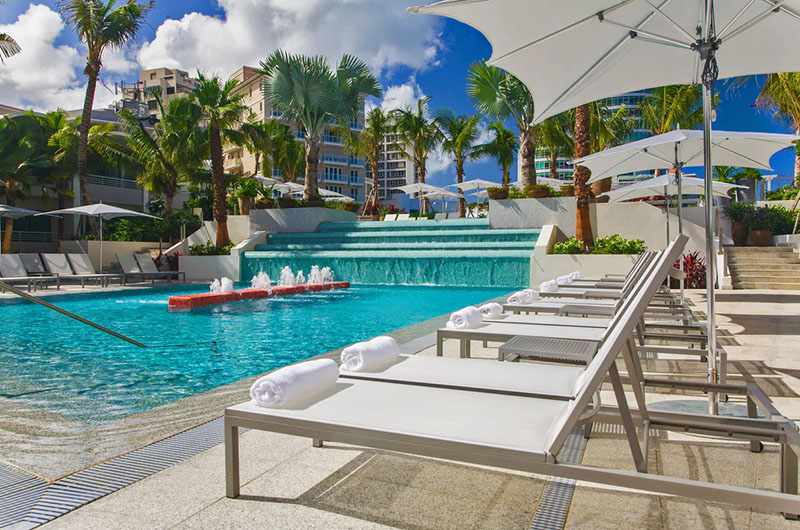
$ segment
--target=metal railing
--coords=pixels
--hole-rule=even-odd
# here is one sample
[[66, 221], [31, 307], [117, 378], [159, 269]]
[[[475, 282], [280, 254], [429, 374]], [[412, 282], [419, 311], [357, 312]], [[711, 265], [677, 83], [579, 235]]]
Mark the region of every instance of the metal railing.
[[101, 175], [95, 175], [91, 174], [87, 175], [87, 179], [90, 184], [102, 185], [105, 186], [129, 189], [141, 189], [135, 181], [121, 178]]
[[58, 233], [52, 232], [26, 231], [14, 230], [12, 233], [12, 242], [39, 243], [47, 243], [55, 241]]
[[348, 157], [343, 155], [327, 154], [323, 154], [320, 161], [322, 162], [335, 164], [348, 165], [349, 161]]

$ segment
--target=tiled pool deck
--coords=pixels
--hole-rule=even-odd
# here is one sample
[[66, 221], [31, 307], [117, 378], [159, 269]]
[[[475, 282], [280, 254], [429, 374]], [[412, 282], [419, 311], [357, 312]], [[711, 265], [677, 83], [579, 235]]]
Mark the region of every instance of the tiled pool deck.
[[[224, 498], [223, 446], [217, 446], [52, 521], [45, 528], [378, 528], [436, 529], [457, 528], [529, 528], [549, 479], [543, 477], [333, 444], [317, 450], [311, 447], [310, 440], [250, 430], [241, 436], [243, 497], [233, 500]], [[783, 414], [796, 421], [800, 416], [800, 361], [795, 354], [800, 332], [800, 293], [768, 291], [720, 291], [718, 305], [721, 338], [731, 361], [732, 380], [751, 377], [769, 394]], [[578, 483], [568, 509], [565, 528], [795, 528], [798, 523], [786, 521], [779, 515], [728, 506]], [[712, 480], [737, 485], [773, 488], [777, 485], [778, 463], [777, 447], [768, 445], [763, 455], [750, 454], [746, 443], [714, 441], [694, 436], [692, 446], [682, 443], [688, 436], [662, 432], [653, 437], [650, 454], [652, 469], [675, 476]], [[133, 422], [125, 429], [134, 434], [125, 447], [106, 442], [102, 433], [83, 433], [83, 437], [96, 438], [98, 448], [91, 458], [76, 453], [72, 470], [105, 455], [118, 454], [186, 427], [218, 415], [226, 404], [245, 400], [249, 380], [179, 402], [184, 410], [160, 418]], [[600, 425], [586, 445], [583, 462], [633, 470], [625, 439], [609, 426]], [[650, 361], [645, 369], [703, 377], [701, 365], [671, 361]], [[399, 331], [397, 337], [402, 343], [435, 330], [441, 318]], [[693, 399], [702, 410], [704, 399], [675, 394], [650, 394], [650, 402], [679, 401], [685, 407]], [[50, 437], [53, 451], [62, 448], [63, 433], [57, 425]], [[29, 455], [31, 466], [46, 462], [47, 448]], [[32, 446], [24, 435], [13, 442], [23, 455]], [[699, 313], [704, 307], [703, 294], [689, 295]], [[473, 355], [494, 356], [494, 351], [474, 348]], [[446, 355], [457, 355], [456, 344], [446, 344]], [[21, 418], [21, 425], [36, 424], [35, 418]], [[52, 478], [65, 471], [53, 463]], [[604, 402], [611, 402], [614, 394], [605, 391]], [[430, 347], [419, 353], [433, 354]]]

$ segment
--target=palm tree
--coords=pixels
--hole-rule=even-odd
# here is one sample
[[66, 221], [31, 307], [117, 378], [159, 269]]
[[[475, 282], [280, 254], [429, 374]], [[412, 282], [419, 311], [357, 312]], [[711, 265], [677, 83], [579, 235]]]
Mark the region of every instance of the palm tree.
[[[5, 33], [0, 33], [0, 61], [4, 62], [2, 57], [9, 58], [14, 55], [15, 55], [21, 51], [20, 47], [14, 39], [9, 35]], [[5, 3], [5, 0], [0, 0], [0, 4]]]
[[471, 65], [467, 83], [467, 91], [469, 99], [478, 110], [495, 120], [504, 120], [511, 117], [515, 121], [519, 134], [521, 176], [522, 186], [536, 184], [535, 158], [538, 128], [534, 123], [534, 103], [530, 91], [520, 80], [511, 74], [482, 61]]
[[[589, 110], [589, 136], [590, 140], [589, 153], [595, 153], [607, 148], [621, 144], [630, 137], [633, 130], [633, 121], [629, 116], [625, 105], [621, 105], [616, 111], [612, 111], [603, 101], [596, 101], [588, 104]], [[611, 190], [611, 179], [604, 179], [591, 184], [592, 193], [596, 196]], [[608, 200], [603, 196], [602, 203]]]
[[264, 160], [264, 170], [271, 169], [274, 165], [273, 155], [276, 145], [275, 137], [279, 132], [280, 128], [286, 126], [274, 120], [266, 120], [258, 121], [257, 116], [252, 113], [245, 122], [241, 124], [240, 131], [242, 138], [242, 142], [249, 152], [253, 154], [255, 160], [254, 175], [258, 175], [262, 170], [262, 166], [261, 161]]
[[[441, 134], [442, 147], [444, 151], [452, 155], [456, 166], [457, 182], [461, 184], [464, 180], [464, 163], [469, 160], [474, 160], [480, 156], [476, 143], [480, 134], [479, 126], [480, 120], [480, 115], [467, 116], [463, 115], [456, 115], [452, 110], [440, 110], [437, 114], [435, 120]], [[466, 202], [462, 195], [459, 201], [459, 217], [466, 217]]]
[[382, 92], [378, 82], [365, 62], [351, 55], [344, 55], [334, 71], [323, 56], [291, 55], [281, 50], [277, 50], [261, 63], [260, 73], [264, 75], [263, 90], [266, 98], [273, 108], [283, 113], [287, 119], [294, 121], [304, 129], [306, 146], [306, 168], [304, 198], [307, 204], [319, 205], [323, 202], [319, 193], [317, 176], [320, 144], [324, 134], [335, 122], [356, 120], [366, 96], [379, 97]]
[[206, 155], [208, 145], [207, 137], [199, 127], [201, 116], [196, 108], [188, 104], [188, 98], [176, 98], [171, 101], [165, 111], [160, 98], [157, 94], [156, 99], [162, 119], [154, 125], [152, 134], [145, 128], [141, 120], [137, 119], [129, 110], [123, 109], [118, 114], [123, 130], [128, 134], [126, 149], [121, 149], [119, 153], [120, 159], [126, 161], [142, 187], [152, 193], [164, 196], [164, 213], [166, 218], [172, 214], [174, 198], [182, 181], [199, 168]]
[[296, 133], [291, 130], [287, 125], [281, 125], [274, 138], [275, 143], [272, 157], [276, 168], [281, 172], [281, 178], [283, 182], [295, 182], [304, 175], [305, 171], [306, 149], [304, 143], [296, 139]]
[[[35, 120], [28, 113], [14, 117], [6, 116], [0, 119], [0, 190], [5, 194], [5, 203], [10, 206], [15, 206], [18, 199], [22, 199], [41, 178], [36, 174], [35, 169], [45, 167], [50, 163], [41, 151], [42, 142], [38, 139], [37, 135], [39, 128]], [[13, 218], [9, 217], [5, 221], [5, 228], [2, 249], [3, 253], [10, 253], [14, 222]]]
[[[577, 207], [576, 236], [583, 244], [585, 251], [593, 244], [593, 239], [589, 211], [589, 204], [593, 196], [591, 188], [587, 182], [591, 174], [588, 168], [576, 165], [574, 173], [574, 184]], [[590, 121], [590, 105], [580, 105], [575, 111], [574, 155], [577, 159], [591, 154]]]
[[238, 82], [235, 78], [224, 82], [218, 77], [208, 78], [198, 72], [198, 83], [190, 95], [191, 101], [196, 106], [207, 125], [207, 130], [212, 170], [211, 177], [214, 199], [214, 217], [217, 223], [216, 247], [226, 247], [230, 242], [227, 224], [227, 181], [224, 172], [223, 145], [233, 139], [239, 140], [238, 127], [247, 106], [243, 104], [244, 94], [234, 94]]
[[[74, 173], [69, 170], [74, 168], [74, 163], [71, 168], [66, 168], [57, 161], [58, 146], [54, 139], [63, 130], [71, 126], [64, 111], [59, 109], [45, 114], [29, 113], [36, 121], [40, 129], [41, 147], [36, 147], [45, 153], [50, 163], [47, 167], [42, 169], [43, 177], [43, 195], [49, 195], [49, 191], [53, 191], [56, 196], [58, 210], [66, 207], [66, 198], [73, 198], [74, 194], [70, 189], [69, 183]], [[64, 232], [64, 216], [57, 216], [57, 252], [61, 252], [61, 244]]]
[[[408, 109], [397, 109], [392, 111], [393, 131], [399, 136], [399, 141], [393, 144], [393, 148], [399, 151], [415, 165], [418, 181], [424, 184], [426, 177], [426, 168], [428, 156], [439, 146], [442, 140], [442, 135], [435, 121], [429, 118], [426, 111], [430, 97], [418, 99], [416, 110]], [[427, 213], [428, 199], [423, 199], [421, 205], [421, 213]]]
[[[145, 19], [146, 14], [154, 5], [152, 0], [140, 5], [136, 0], [130, 0], [115, 8], [118, 0], [109, 0], [105, 3], [101, 0], [60, 0], [59, 7], [68, 24], [72, 25], [80, 40], [87, 48], [87, 57], [84, 72], [87, 77], [87, 83], [81, 119], [77, 156], [77, 172], [80, 177], [82, 204], [91, 204], [87, 175], [87, 151], [89, 131], [91, 125], [92, 109], [97, 80], [102, 66], [102, 59], [104, 51], [109, 48], [121, 48], [133, 41]], [[97, 235], [98, 231], [93, 217], [88, 217], [93, 232]]]
[[390, 113], [384, 112], [381, 108], [377, 107], [367, 113], [364, 130], [359, 134], [348, 127], [341, 127], [343, 134], [346, 150], [354, 156], [365, 158], [372, 175], [372, 188], [362, 207], [362, 214], [370, 210], [373, 205], [377, 204], [379, 195], [379, 182], [378, 165], [384, 152], [384, 144], [387, 135], [392, 129]]
[[557, 163], [558, 155], [566, 156], [570, 156], [574, 147], [571, 135], [574, 123], [574, 120], [570, 120], [570, 113], [562, 113], [546, 119], [539, 125], [539, 140], [542, 146], [548, 150], [550, 179], [558, 179]]
[[494, 133], [494, 137], [490, 142], [478, 145], [476, 149], [478, 156], [490, 156], [496, 159], [502, 171], [503, 186], [507, 188], [510, 184], [510, 168], [514, 161], [515, 155], [519, 148], [517, 136], [513, 131], [505, 128], [502, 122], [497, 121], [489, 124], [488, 130]]

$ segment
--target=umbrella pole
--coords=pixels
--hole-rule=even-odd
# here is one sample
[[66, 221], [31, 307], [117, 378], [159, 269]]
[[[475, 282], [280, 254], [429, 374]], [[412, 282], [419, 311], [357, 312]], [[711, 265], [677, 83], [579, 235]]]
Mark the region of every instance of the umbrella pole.
[[666, 246], [669, 246], [670, 238], [670, 230], [669, 207], [669, 201], [668, 188], [665, 184], [664, 190], [665, 202], [666, 224]]
[[100, 264], [99, 262], [100, 273], [102, 273], [103, 269], [103, 218], [104, 217], [100, 216]]
[[[682, 202], [682, 165], [679, 161], [679, 147], [677, 144], [675, 148], [676, 152], [676, 171], [678, 194], [677, 215], [678, 213], [678, 224], [679, 234], [683, 234]], [[680, 282], [680, 304], [683, 305], [685, 300], [684, 286], [685, 280], [681, 278]], [[679, 269], [681, 272], [684, 270], [683, 255], [679, 259]]]
[[[713, 200], [711, 146], [711, 136], [712, 88], [715, 80], [705, 79], [702, 85], [704, 124], [703, 125], [705, 202], [706, 246], [707, 268], [706, 272], [707, 292], [707, 318], [708, 378], [711, 383], [717, 383], [717, 348], [715, 318], [715, 283], [716, 255], [714, 239], [713, 212]], [[718, 405], [715, 392], [709, 392], [709, 413], [718, 414]], [[713, 55], [708, 61], [714, 61]]]

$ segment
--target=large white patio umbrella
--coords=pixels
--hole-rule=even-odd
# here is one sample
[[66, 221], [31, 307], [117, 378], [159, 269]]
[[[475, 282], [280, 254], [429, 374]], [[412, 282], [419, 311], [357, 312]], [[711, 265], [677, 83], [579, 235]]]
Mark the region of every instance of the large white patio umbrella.
[[[441, 188], [424, 183], [415, 183], [393, 188], [411, 196], [422, 194], [437, 191], [445, 191]], [[421, 210], [424, 209], [425, 201], [426, 203], [424, 196], [419, 198], [422, 199]]]
[[[15, 220], [24, 217], [36, 215], [40, 213], [38, 211], [21, 208], [0, 204], [0, 219], [5, 218], [10, 218]], [[0, 253], [2, 253], [2, 233], [5, 226], [0, 226]]]
[[44, 215], [57, 215], [66, 214], [83, 215], [98, 218], [100, 222], [100, 267], [102, 270], [103, 258], [103, 220], [121, 217], [144, 217], [156, 219], [160, 219], [158, 217], [134, 211], [108, 205], [100, 203], [58, 210], [37, 214], [37, 216]]
[[[343, 194], [322, 188], [319, 188], [320, 197], [330, 200], [336, 201], [355, 202], [352, 198]], [[295, 194], [303, 193], [303, 189], [291, 192]]]
[[[767, 73], [800, 71], [800, 0], [445, 0], [428, 6], [409, 8], [411, 12], [448, 16], [475, 27], [487, 37], [493, 48], [489, 64], [505, 69], [520, 78], [531, 91], [536, 105], [536, 122], [583, 104], [624, 93], [672, 84], [702, 84], [704, 116], [704, 175], [712, 175], [711, 129], [712, 95], [717, 79]], [[706, 202], [707, 301], [710, 379], [717, 381], [714, 282], [715, 278], [713, 216], [713, 200]], [[711, 179], [707, 179], [705, 196], [712, 196]], [[541, 75], [544, 70], [558, 68], [558, 75]], [[717, 410], [714, 395], [709, 392], [712, 409]], [[721, 381], [726, 377], [723, 365]]]
[[445, 206], [444, 211], [446, 211], [446, 199], [451, 198], [460, 199], [464, 197], [462, 195], [445, 190], [441, 190], [425, 193], [422, 197], [431, 201], [438, 199], [442, 200], [443, 206]]

